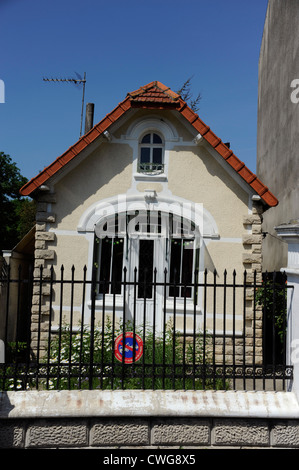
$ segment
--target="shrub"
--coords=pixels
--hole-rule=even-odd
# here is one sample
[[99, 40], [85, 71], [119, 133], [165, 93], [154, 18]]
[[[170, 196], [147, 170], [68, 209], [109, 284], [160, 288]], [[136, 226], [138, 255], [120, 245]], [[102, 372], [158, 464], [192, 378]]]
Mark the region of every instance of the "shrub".
[[287, 325], [287, 298], [286, 279], [284, 278], [279, 282], [274, 279], [266, 278], [263, 282], [262, 286], [257, 289], [256, 294], [256, 303], [264, 308], [263, 310], [266, 317], [275, 327], [275, 331], [282, 345], [285, 340], [286, 329]]
[[[114, 342], [118, 335], [124, 332], [135, 331], [132, 324], [121, 325], [113, 330], [111, 322], [107, 321], [104, 331], [97, 326], [91, 338], [91, 332], [85, 327], [80, 333], [70, 334], [69, 326], [64, 326], [54, 339], [48, 352], [49, 363], [45, 368], [45, 374], [49, 377], [44, 385], [50, 389], [142, 389], [184, 389], [223, 388], [223, 382], [220, 378], [213, 381], [208, 378], [203, 381], [204, 363], [208, 366], [210, 362], [207, 356], [203, 361], [203, 336], [200, 332], [190, 341], [184, 339], [180, 333], [173, 330], [172, 325], [167, 325], [164, 335], [157, 335], [149, 328], [136, 328], [135, 333], [142, 338], [144, 346], [143, 355], [139, 360], [129, 364], [117, 360], [114, 354]], [[224, 388], [228, 388], [226, 383]]]

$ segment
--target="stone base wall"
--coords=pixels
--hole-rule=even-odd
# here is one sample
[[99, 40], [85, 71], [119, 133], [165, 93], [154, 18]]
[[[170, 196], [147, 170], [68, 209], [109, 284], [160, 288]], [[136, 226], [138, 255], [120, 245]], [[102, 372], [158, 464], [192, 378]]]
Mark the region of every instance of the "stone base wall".
[[0, 448], [28, 449], [63, 448], [88, 448], [92, 449], [101, 448], [141, 448], [145, 449], [172, 448], [176, 449], [205, 448], [299, 448], [299, 420], [244, 419], [190, 418], [124, 418], [66, 419], [52, 418], [50, 419], [0, 419]]
[[16, 449], [75, 448], [99, 449], [136, 448], [146, 449], [159, 448], [250, 448], [299, 448], [299, 404], [295, 394], [291, 392], [225, 392], [203, 391], [144, 391], [140, 390], [94, 391], [85, 390], [69, 391], [34, 391], [4, 392], [0, 393], [0, 448]]

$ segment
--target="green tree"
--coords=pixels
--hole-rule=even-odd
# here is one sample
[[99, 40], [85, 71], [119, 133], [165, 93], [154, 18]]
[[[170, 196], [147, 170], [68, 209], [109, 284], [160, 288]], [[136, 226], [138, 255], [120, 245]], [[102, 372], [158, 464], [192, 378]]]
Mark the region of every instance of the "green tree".
[[0, 214], [1, 218], [0, 231], [0, 257], [3, 249], [12, 249], [34, 224], [35, 203], [29, 199], [22, 197], [19, 192], [20, 188], [27, 182], [27, 178], [21, 175], [20, 170], [12, 160], [10, 156], [5, 154], [4, 152], [0, 152]]

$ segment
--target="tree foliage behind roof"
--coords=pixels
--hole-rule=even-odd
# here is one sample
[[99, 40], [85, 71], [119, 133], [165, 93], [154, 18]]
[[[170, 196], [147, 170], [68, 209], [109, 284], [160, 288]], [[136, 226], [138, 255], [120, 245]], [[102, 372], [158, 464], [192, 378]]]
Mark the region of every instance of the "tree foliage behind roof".
[[187, 102], [187, 103], [194, 112], [197, 112], [199, 109], [199, 104], [201, 99], [201, 95], [199, 92], [198, 95], [194, 98], [193, 99], [193, 94], [191, 88], [191, 81], [193, 77], [189, 77], [184, 83], [180, 89], [175, 92], [180, 95], [183, 100]]

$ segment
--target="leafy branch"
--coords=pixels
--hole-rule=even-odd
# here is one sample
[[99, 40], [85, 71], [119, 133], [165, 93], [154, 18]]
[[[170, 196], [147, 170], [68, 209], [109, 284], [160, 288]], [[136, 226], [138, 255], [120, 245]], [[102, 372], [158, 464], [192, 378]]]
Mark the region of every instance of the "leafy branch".
[[177, 94], [179, 94], [183, 100], [187, 102], [191, 109], [196, 113], [199, 109], [199, 104], [202, 98], [200, 93], [194, 98], [193, 99], [193, 94], [191, 88], [191, 80], [193, 79], [193, 75], [185, 81], [179, 90], [177, 90]]

